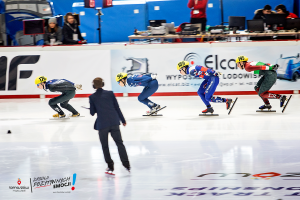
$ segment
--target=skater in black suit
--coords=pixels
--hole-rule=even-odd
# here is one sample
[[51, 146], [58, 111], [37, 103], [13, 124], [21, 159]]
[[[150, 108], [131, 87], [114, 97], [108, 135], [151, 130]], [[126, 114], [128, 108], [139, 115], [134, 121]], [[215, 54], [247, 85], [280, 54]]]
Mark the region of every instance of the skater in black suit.
[[106, 163], [108, 164], [107, 173], [109, 174], [113, 174], [114, 168], [114, 163], [110, 155], [108, 143], [108, 134], [110, 133], [116, 144], [118, 148], [119, 155], [123, 165], [130, 172], [130, 165], [125, 147], [122, 140], [120, 129], [119, 130], [120, 120], [124, 126], [126, 126], [126, 122], [122, 113], [120, 109], [117, 101], [112, 91], [108, 91], [101, 89], [104, 85], [102, 78], [95, 78], [93, 81], [93, 86], [97, 91], [89, 97], [90, 105], [90, 113], [93, 117], [96, 112], [97, 114], [97, 119], [95, 122], [94, 129], [99, 131], [99, 135]]

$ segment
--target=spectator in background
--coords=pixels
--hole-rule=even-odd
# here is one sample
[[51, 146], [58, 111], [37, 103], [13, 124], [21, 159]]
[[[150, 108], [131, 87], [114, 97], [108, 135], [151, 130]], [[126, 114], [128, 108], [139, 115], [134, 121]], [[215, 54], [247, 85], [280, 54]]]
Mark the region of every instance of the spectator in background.
[[207, 18], [206, 17], [206, 9], [208, 2], [208, 0], [189, 0], [188, 5], [188, 6], [191, 10], [191, 18], [190, 23], [194, 24], [199, 23], [203, 24], [202, 25], [202, 31], [205, 31], [206, 27]]
[[64, 38], [63, 43], [66, 44], [85, 44], [86, 42], [82, 36], [78, 26], [77, 22], [74, 17], [72, 13], [67, 13], [65, 20], [64, 26], [63, 29], [63, 36]]
[[57, 45], [62, 44], [62, 31], [61, 27], [58, 26], [56, 18], [50, 18], [48, 21], [48, 26], [45, 27], [44, 42], [45, 45]]
[[286, 16], [286, 18], [297, 18], [299, 17], [295, 14], [288, 11], [287, 12], [286, 6], [283, 5], [283, 4], [279, 4], [281, 5], [276, 6], [275, 11], [276, 9], [277, 14], [285, 14]]
[[253, 19], [265, 19], [265, 15], [268, 14], [277, 14], [271, 10], [271, 6], [269, 5], [265, 5], [263, 9], [259, 9], [254, 12], [255, 15]]

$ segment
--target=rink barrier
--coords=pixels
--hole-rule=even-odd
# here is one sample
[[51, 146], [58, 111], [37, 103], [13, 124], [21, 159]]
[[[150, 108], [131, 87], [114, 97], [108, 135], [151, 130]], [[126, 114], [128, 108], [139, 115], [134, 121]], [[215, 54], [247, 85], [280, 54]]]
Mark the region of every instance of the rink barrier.
[[[33, 98], [40, 98], [42, 99], [47, 98], [53, 98], [59, 96], [59, 94], [55, 95], [0, 95], [0, 99], [14, 99]], [[197, 92], [158, 92], [152, 95], [153, 96], [198, 96]], [[215, 92], [214, 95], [256, 95], [258, 94], [254, 91], [227, 91], [229, 92], [223, 91], [218, 91], [220, 92]], [[272, 93], [279, 94], [299, 94], [300, 90], [284, 90], [280, 91], [271, 91]], [[136, 97], [140, 95], [140, 93], [114, 93], [116, 97]], [[86, 98], [90, 96], [92, 94], [77, 94], [76, 93], [75, 98]]]

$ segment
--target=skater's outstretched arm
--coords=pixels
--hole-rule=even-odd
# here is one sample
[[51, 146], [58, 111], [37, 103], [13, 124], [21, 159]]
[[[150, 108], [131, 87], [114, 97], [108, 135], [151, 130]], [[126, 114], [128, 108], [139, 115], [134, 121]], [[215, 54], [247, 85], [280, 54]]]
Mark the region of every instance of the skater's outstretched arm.
[[94, 104], [91, 98], [92, 97], [89, 97], [90, 107], [90, 113], [93, 117], [96, 112], [96, 109]]
[[118, 114], [119, 118], [123, 124], [123, 125], [126, 124], [125, 118], [124, 117], [119, 107], [119, 105], [115, 96], [113, 92], [111, 92], [112, 98], [113, 98], [114, 106]]
[[245, 65], [245, 70], [249, 72], [259, 70], [274, 70], [275, 68], [274, 66], [276, 65], [272, 65], [268, 63], [256, 62], [247, 62]]

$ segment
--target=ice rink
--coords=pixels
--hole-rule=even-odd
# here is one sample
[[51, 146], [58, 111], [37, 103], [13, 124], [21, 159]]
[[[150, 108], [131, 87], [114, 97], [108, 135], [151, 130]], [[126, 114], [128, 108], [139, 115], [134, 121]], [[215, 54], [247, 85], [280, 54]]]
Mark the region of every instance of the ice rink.
[[[132, 167], [130, 175], [123, 167], [119, 158], [116, 146], [110, 137], [110, 151], [115, 164], [115, 176], [105, 175], [106, 164], [104, 160], [98, 134], [93, 128], [96, 116], [91, 117], [88, 110], [80, 107], [89, 105], [88, 98], [71, 99], [70, 104], [81, 113], [83, 117], [67, 120], [48, 120], [55, 113], [48, 105], [49, 99], [0, 99], [0, 200], [33, 199], [39, 200], [52, 199], [72, 200], [76, 199], [93, 200], [144, 200], [227, 199], [288, 200], [300, 199], [300, 126], [300, 95], [293, 96], [284, 114], [278, 100], [269, 100], [277, 113], [256, 113], [257, 108], [264, 104], [258, 96], [240, 96], [231, 114], [227, 115], [225, 104], [211, 104], [219, 117], [201, 117], [197, 115], [206, 108], [198, 96], [176, 97], [151, 97], [153, 101], [168, 108], [161, 111], [162, 117], [142, 117], [148, 108], [139, 102], [136, 97], [125, 97], [117, 98], [128, 125], [120, 128]], [[65, 181], [64, 187], [54, 188], [54, 183], [44, 182], [58, 179]], [[73, 173], [78, 176], [73, 186]], [[11, 130], [11, 134], [6, 133]]]

